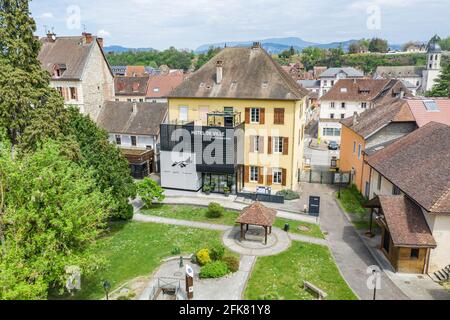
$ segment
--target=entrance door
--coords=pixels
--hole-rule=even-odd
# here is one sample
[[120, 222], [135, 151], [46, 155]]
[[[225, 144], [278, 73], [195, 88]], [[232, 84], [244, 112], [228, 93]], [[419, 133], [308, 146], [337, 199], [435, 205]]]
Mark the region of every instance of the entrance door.
[[391, 238], [390, 234], [388, 230], [385, 230], [384, 235], [383, 244], [383, 248], [389, 255], [390, 250], [390, 246]]

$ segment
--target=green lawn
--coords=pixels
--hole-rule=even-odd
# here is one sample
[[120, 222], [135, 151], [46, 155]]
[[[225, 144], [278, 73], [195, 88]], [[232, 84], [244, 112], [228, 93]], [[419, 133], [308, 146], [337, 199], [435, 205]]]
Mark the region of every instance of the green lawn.
[[[364, 207], [365, 199], [354, 186], [347, 188], [341, 190], [341, 198], [339, 199], [340, 203], [344, 210], [348, 213], [355, 214], [361, 217], [365, 215], [366, 211]], [[338, 194], [335, 195], [338, 197]]]
[[[239, 214], [239, 212], [232, 210], [226, 210], [223, 216], [215, 219], [206, 217], [207, 208], [184, 205], [156, 205], [151, 208], [142, 210], [143, 214], [168, 218], [179, 219], [193, 221], [205, 222], [233, 226]], [[290, 232], [323, 239], [324, 236], [318, 225], [309, 223], [277, 218], [274, 227], [283, 228], [286, 223], [290, 224]], [[298, 230], [299, 225], [309, 228], [309, 231], [304, 231]]]
[[357, 299], [356, 297], [341, 276], [327, 247], [299, 242], [294, 241], [290, 249], [276, 256], [262, 257], [258, 258], [245, 292], [245, 298], [249, 300], [258, 300], [262, 299], [271, 300], [310, 300], [315, 298], [312, 294], [303, 289], [303, 280], [308, 281], [315, 285], [328, 294], [328, 300], [352, 300]]
[[137, 277], [151, 274], [161, 263], [162, 259], [173, 255], [171, 252], [174, 247], [179, 247], [183, 253], [190, 254], [202, 248], [221, 243], [221, 233], [217, 231], [203, 230], [184, 227], [149, 223], [126, 222], [122, 223], [114, 223], [109, 234], [98, 241], [95, 249], [98, 255], [106, 260], [106, 265], [93, 276], [82, 280], [82, 289], [73, 299], [98, 299], [103, 297], [102, 280], [107, 279], [111, 284], [113, 290], [122, 284]]

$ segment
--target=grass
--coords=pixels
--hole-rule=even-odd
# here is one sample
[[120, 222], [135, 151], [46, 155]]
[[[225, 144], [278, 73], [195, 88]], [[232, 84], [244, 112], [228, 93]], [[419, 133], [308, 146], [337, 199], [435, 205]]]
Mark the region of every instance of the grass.
[[[143, 214], [161, 217], [186, 220], [191, 221], [203, 222], [233, 226], [239, 214], [239, 212], [232, 210], [226, 210], [223, 216], [219, 218], [210, 218], [206, 217], [207, 208], [184, 205], [156, 205], [150, 208], [141, 210]], [[307, 236], [323, 239], [325, 238], [318, 225], [309, 223], [285, 219], [277, 218], [274, 226], [283, 229], [286, 223], [290, 225], [290, 232]], [[299, 226], [307, 227], [310, 231], [303, 231], [298, 229]]]
[[[339, 201], [344, 210], [348, 213], [355, 214], [361, 217], [365, 215], [366, 211], [364, 205], [366, 201], [365, 199], [356, 188], [354, 185], [353, 186], [341, 190], [341, 195], [340, 199], [338, 198]], [[338, 195], [335, 196], [338, 197]]]
[[311, 300], [317, 298], [309, 292], [303, 289], [303, 280], [308, 281], [315, 285], [328, 294], [327, 300], [355, 300], [357, 298], [341, 276], [327, 247], [299, 242], [294, 241], [290, 249], [276, 256], [263, 257], [259, 257], [257, 261], [245, 291], [245, 298], [249, 300]]
[[105, 278], [110, 282], [113, 290], [128, 281], [140, 276], [150, 275], [160, 265], [162, 259], [173, 255], [172, 251], [175, 247], [179, 247], [182, 253], [190, 254], [202, 248], [211, 246], [215, 244], [221, 244], [221, 233], [217, 231], [203, 230], [184, 227], [149, 223], [130, 222], [112, 223], [111, 233], [96, 242], [95, 250], [99, 257], [105, 259], [106, 264], [91, 277], [82, 279], [82, 290], [75, 295], [72, 299], [82, 300], [87, 299], [101, 299], [104, 295], [101, 283]]

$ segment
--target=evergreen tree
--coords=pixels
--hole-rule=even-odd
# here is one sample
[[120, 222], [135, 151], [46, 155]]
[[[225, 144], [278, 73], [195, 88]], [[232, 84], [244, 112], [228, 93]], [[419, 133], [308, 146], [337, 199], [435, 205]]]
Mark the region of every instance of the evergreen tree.
[[427, 92], [426, 96], [433, 97], [449, 97], [450, 91], [449, 87], [450, 85], [450, 63], [447, 63], [447, 64], [443, 69], [439, 77], [436, 82], [431, 91]]

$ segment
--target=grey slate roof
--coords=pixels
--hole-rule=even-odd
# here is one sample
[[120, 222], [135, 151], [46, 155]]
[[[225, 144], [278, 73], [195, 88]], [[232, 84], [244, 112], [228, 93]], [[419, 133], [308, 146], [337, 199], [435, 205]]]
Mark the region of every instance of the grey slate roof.
[[168, 108], [166, 103], [158, 103], [142, 102], [136, 103], [136, 112], [133, 112], [133, 102], [121, 102], [111, 101], [105, 103], [104, 107], [101, 110], [97, 122], [98, 125], [110, 133], [115, 133], [144, 135], [159, 136], [160, 125], [166, 117]]
[[[235, 47], [233, 48], [226, 48], [218, 54], [176, 88], [169, 96], [173, 98], [223, 98], [246, 99], [291, 100], [300, 100], [308, 95], [308, 91], [299, 85], [262, 48], [249, 48]], [[223, 61], [223, 77], [220, 84], [216, 84], [216, 65], [217, 61]]]
[[318, 80], [299, 80], [296, 82], [302, 86], [307, 89], [310, 88], [320, 88], [320, 81]]
[[375, 74], [382, 77], [387, 78], [395, 78], [416, 77], [422, 77], [422, 73], [425, 68], [424, 66], [379, 66], [381, 67], [377, 67]]
[[348, 77], [352, 78], [353, 77], [364, 77], [364, 73], [363, 72], [352, 67], [343, 67], [341, 68], [328, 68], [327, 70], [320, 74], [320, 78], [327, 77], [334, 77], [341, 72], [344, 72], [347, 76]]
[[53, 68], [55, 64], [65, 65], [66, 69], [62, 76], [57, 79], [62, 80], [81, 80], [85, 68], [87, 64], [90, 53], [93, 47], [98, 44], [96, 38], [94, 37], [92, 42], [88, 44], [83, 41], [84, 36], [71, 36], [67, 37], [57, 37], [55, 42], [50, 42], [46, 41], [46, 38], [41, 39], [42, 47], [38, 56], [43, 68], [53, 75]]

